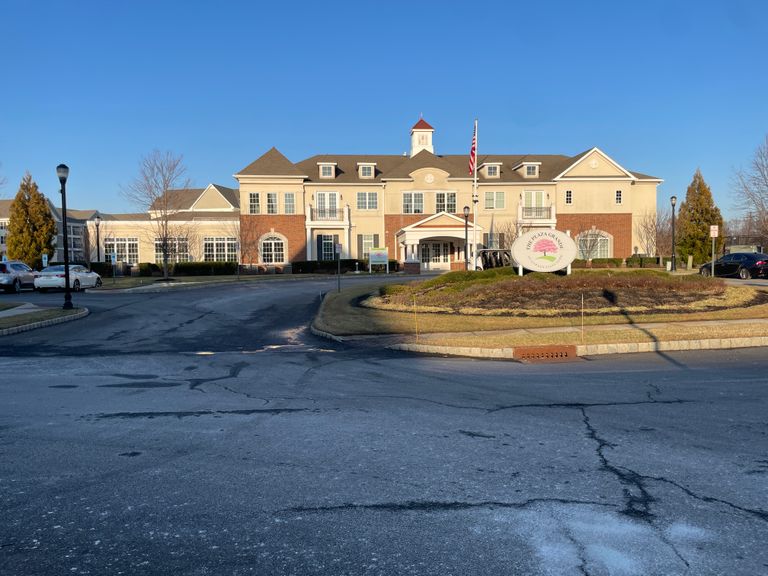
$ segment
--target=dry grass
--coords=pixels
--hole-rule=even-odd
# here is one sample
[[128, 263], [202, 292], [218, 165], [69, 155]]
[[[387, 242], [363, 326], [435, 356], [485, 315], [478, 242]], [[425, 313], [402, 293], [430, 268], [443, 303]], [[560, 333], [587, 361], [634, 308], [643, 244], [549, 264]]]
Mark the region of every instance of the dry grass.
[[0, 329], [5, 329], [34, 323], [79, 313], [81, 309], [77, 308], [70, 310], [65, 310], [59, 308], [55, 309], [50, 309], [5, 317], [0, 317]]
[[[339, 335], [392, 334], [414, 334], [499, 331], [535, 328], [560, 327], [580, 328], [582, 321], [581, 315], [515, 316], [490, 316], [449, 313], [429, 313], [422, 307], [412, 305], [399, 311], [359, 307], [359, 302], [379, 293], [379, 285], [353, 286], [327, 296], [315, 321], [316, 328]], [[605, 325], [629, 325], [639, 323], [658, 323], [768, 318], [768, 304], [744, 305], [755, 297], [757, 290], [744, 287], [727, 287], [717, 310], [697, 309], [695, 304], [650, 313], [636, 314], [630, 310], [617, 307], [601, 310], [599, 314], [585, 313], [583, 320], [585, 327]]]

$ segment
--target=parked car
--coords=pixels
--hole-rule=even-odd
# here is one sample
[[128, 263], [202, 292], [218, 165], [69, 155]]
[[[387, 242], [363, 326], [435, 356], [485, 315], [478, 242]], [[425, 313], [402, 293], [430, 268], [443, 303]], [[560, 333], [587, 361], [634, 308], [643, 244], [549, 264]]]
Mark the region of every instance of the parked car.
[[30, 288], [34, 289], [34, 282], [35, 272], [23, 262], [15, 260], [8, 260], [10, 261], [0, 262], [0, 286], [7, 292], [12, 293], [18, 293], [24, 288]]
[[[745, 280], [755, 277], [768, 277], [768, 254], [760, 253], [750, 253], [741, 252], [727, 254], [715, 261], [714, 266], [714, 272], [715, 276], [735, 276]], [[712, 266], [712, 262], [700, 266], [700, 274], [707, 276], [711, 275]]]
[[[51, 288], [65, 289], [65, 269], [64, 265], [55, 265], [44, 268], [34, 279], [34, 287], [40, 291], [44, 292]], [[97, 273], [90, 271], [85, 267], [81, 265], [69, 265], [70, 288], [76, 292], [83, 288], [98, 287], [102, 285], [101, 277]]]

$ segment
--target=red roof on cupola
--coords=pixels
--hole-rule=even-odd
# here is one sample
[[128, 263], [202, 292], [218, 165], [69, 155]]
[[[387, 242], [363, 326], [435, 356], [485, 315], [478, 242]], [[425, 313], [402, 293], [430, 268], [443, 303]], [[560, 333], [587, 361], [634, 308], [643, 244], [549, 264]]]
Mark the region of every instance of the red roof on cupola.
[[434, 128], [421, 118], [413, 127], [412, 130], [434, 130]]

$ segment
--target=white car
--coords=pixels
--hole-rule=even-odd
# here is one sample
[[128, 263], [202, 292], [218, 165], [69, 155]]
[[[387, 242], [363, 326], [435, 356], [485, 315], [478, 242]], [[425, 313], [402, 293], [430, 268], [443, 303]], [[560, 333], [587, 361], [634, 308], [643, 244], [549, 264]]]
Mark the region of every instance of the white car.
[[[65, 283], [65, 270], [64, 265], [55, 265], [44, 268], [34, 279], [34, 288], [40, 291], [44, 292], [51, 288], [55, 288], [64, 289]], [[102, 283], [101, 277], [97, 273], [90, 271], [82, 265], [69, 265], [70, 288], [75, 291], [86, 288], [95, 287], [100, 287]]]

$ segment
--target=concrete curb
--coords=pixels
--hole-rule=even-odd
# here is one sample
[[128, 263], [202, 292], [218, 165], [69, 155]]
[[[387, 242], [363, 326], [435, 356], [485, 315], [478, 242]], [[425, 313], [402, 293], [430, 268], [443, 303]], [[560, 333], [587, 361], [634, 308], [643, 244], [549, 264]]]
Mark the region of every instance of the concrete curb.
[[[576, 347], [578, 356], [591, 356], [613, 354], [703, 350], [731, 349], [768, 346], [768, 337], [745, 337], [743, 338], [732, 338], [697, 340], [663, 341], [659, 342], [581, 345]], [[391, 344], [388, 348], [402, 351], [431, 354], [470, 357], [496, 359], [513, 359], [514, 353], [514, 348], [491, 349], [472, 347], [458, 347], [436, 346], [417, 344]]]
[[341, 337], [325, 331], [323, 331], [315, 327], [314, 323], [310, 325], [310, 329], [311, 333], [317, 336], [334, 341], [339, 342], [345, 342], [345, 338]]
[[4, 329], [0, 329], [0, 336], [12, 335], [23, 332], [55, 325], [77, 320], [89, 315], [89, 309], [83, 307], [79, 312], [70, 315], [13, 327]]

